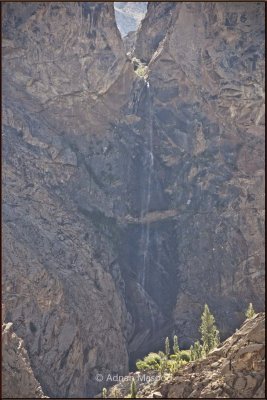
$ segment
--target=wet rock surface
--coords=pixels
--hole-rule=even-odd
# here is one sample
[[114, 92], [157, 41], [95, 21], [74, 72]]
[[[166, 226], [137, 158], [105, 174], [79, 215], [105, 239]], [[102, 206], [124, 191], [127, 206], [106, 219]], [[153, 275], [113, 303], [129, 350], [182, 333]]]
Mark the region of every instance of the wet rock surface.
[[[140, 42], [145, 30], [147, 38], [144, 50], [136, 49], [136, 56], [148, 64], [148, 75], [142, 76], [143, 70], [135, 70], [127, 55], [117, 27], [112, 3], [54, 3], [16, 4], [6, 3], [3, 7], [3, 220], [4, 246], [3, 259], [4, 301], [7, 310], [5, 322], [12, 322], [16, 333], [24, 340], [35, 376], [48, 396], [89, 396], [99, 392], [103, 384], [96, 381], [96, 373], [127, 373], [129, 360], [132, 367], [137, 357], [162, 347], [166, 336], [176, 332], [183, 347], [198, 337], [199, 319], [204, 303], [208, 303], [217, 321], [223, 340], [239, 326], [250, 301], [258, 312], [264, 307], [263, 229], [264, 57], [264, 6], [259, 3], [170, 3], [168, 13], [164, 3], [151, 3], [136, 40]], [[161, 7], [163, 26], [155, 20], [157, 7]], [[158, 28], [165, 35], [163, 40], [154, 40]]]

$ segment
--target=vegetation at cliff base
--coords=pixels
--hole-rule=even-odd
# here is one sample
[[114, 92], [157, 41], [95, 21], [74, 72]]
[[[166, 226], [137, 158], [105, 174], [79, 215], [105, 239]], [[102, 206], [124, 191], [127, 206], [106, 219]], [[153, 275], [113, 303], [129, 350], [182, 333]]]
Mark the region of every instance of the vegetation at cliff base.
[[102, 398], [105, 398], [103, 399], [107, 398], [107, 390], [108, 389], [104, 388], [102, 390]]
[[141, 360], [137, 360], [136, 366], [139, 371], [159, 371], [162, 377], [165, 372], [174, 373], [184, 365], [191, 361], [194, 361], [203, 358], [214, 348], [219, 344], [219, 332], [215, 324], [215, 318], [211, 313], [207, 304], [205, 304], [202, 316], [201, 317], [201, 324], [199, 328], [201, 335], [201, 344], [198, 339], [190, 348], [191, 349], [180, 350], [177, 334], [173, 336], [173, 354], [170, 350], [170, 341], [168, 337], [165, 340], [165, 352], [160, 351], [157, 353], [150, 353]]
[[[200, 339], [195, 341], [190, 347], [190, 349], [180, 349], [179, 342], [177, 335], [174, 335], [172, 341], [167, 337], [165, 338], [164, 347], [164, 351], [151, 352], [142, 359], [137, 360], [136, 365], [138, 371], [143, 372], [157, 372], [161, 380], [163, 380], [170, 375], [175, 375], [179, 370], [182, 367], [190, 362], [206, 358], [211, 351], [219, 345], [220, 341], [219, 331], [216, 325], [216, 321], [207, 304], [205, 304], [201, 318], [201, 322], [199, 327], [199, 331], [201, 335]], [[128, 394], [125, 398], [138, 398], [138, 389], [134, 378], [132, 378]], [[245, 313], [247, 318], [251, 318], [256, 314], [251, 303], [250, 303]], [[117, 398], [118, 394], [113, 390], [110, 394], [112, 394], [112, 398]], [[105, 398], [108, 396], [104, 388], [102, 392], [102, 397]]]
[[253, 307], [252, 303], [249, 303], [248, 309], [247, 310], [245, 314], [247, 318], [251, 318], [256, 314]]
[[211, 313], [207, 304], [205, 304], [203, 313], [201, 317], [201, 324], [199, 330], [201, 334], [201, 337], [203, 349], [206, 354], [207, 354], [214, 348], [219, 344], [219, 332], [215, 324], [215, 319], [213, 315]]
[[143, 78], [146, 78], [148, 75], [148, 66], [147, 66], [138, 59], [134, 57], [132, 60], [132, 63], [134, 67], [134, 72], [139, 76]]

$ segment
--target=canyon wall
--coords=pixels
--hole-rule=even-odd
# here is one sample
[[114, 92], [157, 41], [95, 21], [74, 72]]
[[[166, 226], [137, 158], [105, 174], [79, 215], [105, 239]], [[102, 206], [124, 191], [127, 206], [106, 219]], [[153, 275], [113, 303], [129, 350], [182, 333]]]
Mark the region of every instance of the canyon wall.
[[[196, 309], [200, 311], [205, 300], [217, 315], [223, 337], [242, 317], [240, 313], [250, 299], [260, 310], [263, 306], [264, 280], [263, 257], [264, 183], [264, 22], [263, 4], [230, 3], [226, 4], [179, 3], [171, 13], [172, 27], [167, 29], [164, 40], [160, 42], [149, 64], [150, 74], [149, 78], [153, 99], [155, 157], [158, 185], [163, 189], [161, 197], [165, 196], [163, 209], [175, 209], [179, 213], [171, 220], [176, 234], [171, 234], [167, 243], [176, 242], [177, 256], [175, 260], [177, 277], [177, 300], [173, 315], [178, 332], [184, 331], [188, 339], [194, 322]], [[149, 27], [156, 26], [154, 13], [148, 11], [145, 21]], [[167, 8], [168, 4], [161, 3], [156, 7]], [[158, 207], [151, 204], [151, 212]]]
[[30, 363], [26, 349], [25, 349], [23, 341], [14, 333], [12, 323], [3, 324], [2, 329], [2, 361], [3, 359], [2, 368], [2, 382], [3, 398], [46, 398], [43, 393], [42, 389], [34, 376]]
[[104, 383], [95, 381], [96, 374], [126, 373], [137, 357], [162, 347], [166, 335], [178, 334], [181, 346], [186, 346], [198, 337], [199, 320], [204, 304], [208, 303], [217, 321], [223, 339], [234, 331], [244, 319], [244, 311], [250, 301], [258, 312], [264, 308], [264, 232], [263, 188], [264, 176], [264, 3], [159, 3], [148, 4], [148, 11], [137, 34], [135, 56], [148, 64], [148, 78], [138, 77], [126, 53], [116, 22], [112, 3], [4, 3], [3, 8], [3, 223], [3, 301], [6, 307], [6, 322], [12, 322], [16, 333], [24, 340], [35, 376], [48, 396], [79, 397], [91, 396], [100, 391]]
[[113, 5], [109, 3], [6, 3], [3, 7], [3, 181], [4, 186], [3, 213], [4, 250], [3, 255], [3, 277], [5, 288], [3, 299], [6, 306], [6, 321], [13, 322], [15, 331], [24, 340], [35, 375], [47, 395], [69, 397], [93, 395], [102, 385], [94, 379], [98, 371], [126, 372], [128, 368], [127, 342], [131, 329], [132, 319], [125, 306], [119, 268], [112, 276], [110, 269], [116, 256], [115, 247], [116, 240], [112, 212], [114, 199], [106, 189], [111, 178], [108, 169], [110, 155], [103, 155], [112, 141], [107, 128], [119, 116], [119, 109], [128, 97], [127, 91], [134, 77], [131, 64], [127, 60], [121, 38], [115, 22]]

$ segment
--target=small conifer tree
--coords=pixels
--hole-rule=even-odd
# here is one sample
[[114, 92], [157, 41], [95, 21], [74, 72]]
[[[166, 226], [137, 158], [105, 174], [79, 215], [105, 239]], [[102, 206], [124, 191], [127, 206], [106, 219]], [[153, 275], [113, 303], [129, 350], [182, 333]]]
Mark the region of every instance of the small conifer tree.
[[165, 370], [166, 372], [167, 366], [167, 359], [165, 355], [164, 358], [161, 359], [160, 365], [159, 369], [161, 377], [163, 377]]
[[135, 399], [137, 395], [137, 393], [135, 380], [133, 377], [131, 384], [131, 389], [130, 398], [134, 398]]
[[161, 359], [165, 358], [165, 353], [163, 351], [159, 351], [158, 354], [160, 358]]
[[173, 342], [174, 342], [173, 346], [173, 350], [174, 354], [178, 354], [179, 352], [179, 350], [178, 339], [176, 335], [174, 335]]
[[215, 324], [215, 319], [213, 315], [211, 313], [207, 304], [205, 304], [203, 313], [201, 317], [201, 321], [202, 321], [199, 329], [201, 334], [201, 338], [203, 345], [204, 350], [207, 355], [213, 348], [215, 348], [219, 343], [219, 332]]
[[193, 348], [195, 360], [196, 360], [202, 357], [203, 350], [202, 346], [199, 341], [196, 341]]
[[245, 314], [248, 319], [252, 318], [255, 314], [255, 313], [252, 303], [249, 303], [248, 310], [247, 308], [246, 314]]
[[102, 398], [106, 399], [107, 397], [107, 390], [108, 389], [104, 388], [102, 390]]
[[194, 349], [192, 345], [190, 347], [190, 361], [194, 361], [195, 359]]
[[170, 350], [169, 339], [170, 338], [166, 337], [165, 344], [165, 354], [167, 358], [168, 358], [170, 354]]

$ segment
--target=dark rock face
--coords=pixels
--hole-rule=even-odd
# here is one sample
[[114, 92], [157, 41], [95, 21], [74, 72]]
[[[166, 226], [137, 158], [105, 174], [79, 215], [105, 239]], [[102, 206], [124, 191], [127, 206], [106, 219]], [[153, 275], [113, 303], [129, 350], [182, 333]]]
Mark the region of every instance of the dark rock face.
[[[166, 3], [149, 3], [147, 15], [137, 35], [136, 55], [150, 64], [148, 82], [136, 75], [125, 53], [124, 46], [116, 25], [113, 5], [109, 3], [65, 3], [3, 4], [3, 172], [4, 192], [3, 211], [4, 233], [4, 301], [7, 310], [6, 321], [13, 322], [16, 333], [25, 341], [34, 373], [47, 396], [81, 397], [96, 394], [104, 384], [95, 380], [96, 374], [127, 373], [128, 361], [163, 346], [165, 336], [176, 332], [183, 346], [198, 336], [197, 328], [204, 303], [208, 303], [215, 316], [223, 339], [239, 326], [248, 303], [252, 301], [257, 312], [264, 307], [263, 262], [263, 178], [264, 108], [263, 89], [264, 67], [264, 5], [259, 3]], [[141, 52], [140, 45], [144, 31], [148, 37]], [[159, 7], [163, 17], [157, 20]]]
[[263, 259], [263, 188], [264, 170], [263, 161], [264, 101], [263, 84], [264, 50], [263, 8], [262, 4], [210, 4], [184, 3], [175, 9], [176, 16], [170, 31], [149, 64], [151, 89], [153, 87], [154, 138], [159, 150], [155, 149], [155, 157], [161, 161], [164, 185], [168, 192], [168, 198], [164, 208], [180, 210], [175, 222], [178, 259], [177, 272], [179, 284], [176, 308], [173, 315], [176, 322], [176, 330], [185, 332], [184, 339], [190, 340], [190, 326], [196, 321], [195, 333], [198, 321], [194, 316], [197, 307], [201, 308], [204, 300], [210, 305], [218, 319], [223, 338], [242, 317], [240, 313], [250, 297], [260, 310], [263, 306], [264, 278]]
[[4, 140], [3, 148], [4, 162], [4, 264], [3, 275], [6, 289], [4, 295], [7, 311], [7, 321], [14, 321], [14, 329], [25, 342], [35, 375], [48, 396], [89, 396], [100, 390], [101, 384], [94, 379], [98, 372], [111, 371], [125, 373], [128, 369], [127, 344], [132, 322], [124, 302], [122, 280], [119, 268], [110, 271], [117, 256], [116, 248], [117, 232], [112, 210], [119, 188], [114, 185], [114, 197], [107, 189], [115, 179], [110, 167], [111, 160], [116, 163], [112, 132], [107, 136], [107, 120], [116, 121], [120, 107], [124, 102], [133, 77], [132, 66], [127, 61], [122, 41], [115, 22], [113, 5], [107, 3], [7, 4], [3, 8], [4, 103], [3, 108]]
[[142, 60], [143, 62], [148, 63], [153, 55], [157, 49], [161, 41], [165, 39], [167, 33], [173, 23], [172, 19], [175, 14], [177, 9], [181, 8], [181, 5], [174, 2], [169, 2], [148, 2], [146, 15], [141, 24], [138, 31], [137, 39], [134, 53], [136, 57]]
[[[29, 104], [32, 109], [34, 104], [34, 111], [45, 118], [54, 118], [58, 130], [65, 132], [89, 134], [86, 122], [89, 116], [95, 133], [99, 125], [100, 115], [103, 123], [106, 118], [110, 119], [124, 102], [127, 91], [127, 83], [131, 86], [131, 78], [126, 70], [132, 69], [126, 58], [122, 41], [115, 22], [113, 5], [105, 3], [68, 3], [64, 4], [56, 3], [48, 5], [44, 3], [14, 5], [6, 4], [3, 10], [3, 51], [5, 59], [4, 83], [17, 99], [23, 101], [24, 108]], [[126, 76], [128, 81], [121, 79], [121, 75]], [[113, 101], [109, 101], [109, 96], [113, 96]], [[116, 104], [114, 109], [115, 95]]]

